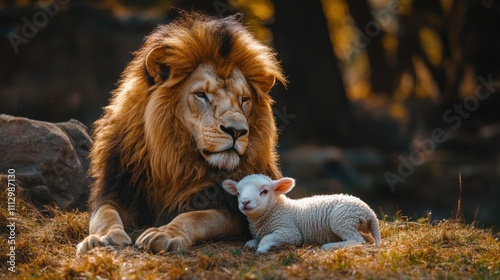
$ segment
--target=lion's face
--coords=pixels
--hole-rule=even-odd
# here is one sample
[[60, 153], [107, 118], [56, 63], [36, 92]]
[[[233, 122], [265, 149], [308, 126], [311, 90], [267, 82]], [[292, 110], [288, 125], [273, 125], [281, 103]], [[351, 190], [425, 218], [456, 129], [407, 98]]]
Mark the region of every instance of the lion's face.
[[221, 169], [232, 170], [240, 164], [240, 158], [244, 153], [248, 145], [249, 129], [248, 117], [252, 106], [251, 91], [249, 86], [243, 75], [238, 69], [234, 69], [227, 80], [218, 77], [213, 67], [207, 64], [201, 64], [180, 86], [181, 94], [183, 94], [183, 122], [194, 138], [198, 150], [210, 165]]

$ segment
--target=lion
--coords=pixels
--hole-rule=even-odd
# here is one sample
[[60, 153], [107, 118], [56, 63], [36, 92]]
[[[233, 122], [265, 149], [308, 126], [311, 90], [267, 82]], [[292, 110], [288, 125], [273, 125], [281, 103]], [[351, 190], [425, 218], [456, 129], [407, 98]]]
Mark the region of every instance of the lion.
[[81, 255], [96, 247], [132, 245], [132, 239], [128, 232], [138, 229], [147, 229], [134, 241], [137, 248], [153, 253], [185, 249], [200, 242], [228, 236], [243, 236], [248, 233], [248, 223], [238, 209], [236, 200], [219, 188], [224, 179], [239, 180], [248, 174], [261, 173], [275, 179], [281, 177], [276, 148], [278, 135], [272, 109], [273, 100], [269, 93], [277, 80], [286, 86], [286, 79], [272, 49], [258, 41], [242, 24], [238, 15], [219, 19], [195, 12], [184, 12], [173, 23], [158, 26], [149, 34], [126, 68], [101, 118], [95, 122], [93, 137], [95, 141], [90, 154], [91, 164], [89, 173], [94, 180], [88, 205], [92, 212], [89, 224], [89, 235], [77, 245], [77, 254]]

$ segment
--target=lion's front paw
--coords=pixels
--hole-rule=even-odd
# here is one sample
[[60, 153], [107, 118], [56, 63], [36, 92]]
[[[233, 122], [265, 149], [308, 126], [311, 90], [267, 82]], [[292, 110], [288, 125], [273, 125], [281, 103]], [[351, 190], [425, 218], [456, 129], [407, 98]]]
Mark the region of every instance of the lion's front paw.
[[91, 235], [87, 236], [84, 240], [77, 245], [77, 255], [82, 255], [94, 248], [98, 247], [113, 246], [124, 246], [132, 244], [132, 240], [125, 231], [116, 229], [118, 230], [111, 230], [105, 236]]
[[167, 225], [162, 227], [158, 228], [153, 227], [148, 229], [143, 233], [139, 237], [136, 241], [136, 247], [140, 249], [154, 253], [157, 253], [169, 251], [174, 251], [181, 250], [187, 248], [193, 244], [185, 235], [181, 234], [169, 229]]

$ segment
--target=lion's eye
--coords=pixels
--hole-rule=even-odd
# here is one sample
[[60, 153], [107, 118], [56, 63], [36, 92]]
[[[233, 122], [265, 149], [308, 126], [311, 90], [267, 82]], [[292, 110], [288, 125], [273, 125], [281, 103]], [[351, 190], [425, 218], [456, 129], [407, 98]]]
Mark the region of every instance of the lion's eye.
[[244, 103], [250, 101], [250, 98], [248, 97], [243, 97], [241, 101], [243, 102], [241, 103]]
[[194, 92], [194, 93], [197, 97], [206, 101], [207, 102], [209, 102], [208, 96], [207, 96], [205, 92], [198, 91], [200, 92]]

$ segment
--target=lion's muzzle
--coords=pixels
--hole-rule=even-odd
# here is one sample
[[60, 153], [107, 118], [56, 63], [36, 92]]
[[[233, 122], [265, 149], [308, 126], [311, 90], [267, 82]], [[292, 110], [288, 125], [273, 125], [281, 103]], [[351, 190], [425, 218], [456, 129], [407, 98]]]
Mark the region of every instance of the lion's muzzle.
[[205, 149], [202, 150], [202, 153], [209, 163], [213, 166], [224, 169], [231, 170], [237, 167], [240, 162], [240, 156], [242, 156], [246, 150], [248, 144], [249, 130], [248, 123], [243, 114], [231, 111], [226, 111], [222, 116], [218, 117], [215, 129], [218, 133], [208, 133], [207, 141], [205, 141]]
[[247, 135], [248, 131], [248, 124], [246, 118], [242, 114], [233, 112], [226, 112], [223, 116], [219, 126], [219, 129], [223, 132], [231, 136], [235, 143], [239, 138]]
[[219, 118], [220, 122], [218, 128], [224, 135], [229, 135], [231, 138], [227, 140], [232, 140], [231, 145], [223, 150], [233, 149], [240, 155], [242, 155], [246, 149], [248, 141], [248, 124], [246, 118], [240, 113], [231, 111], [227, 111]]

